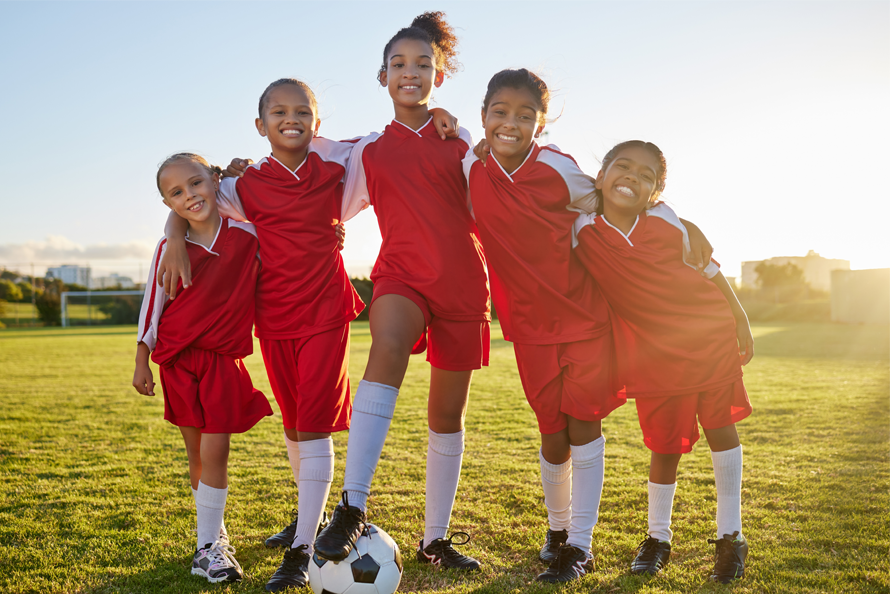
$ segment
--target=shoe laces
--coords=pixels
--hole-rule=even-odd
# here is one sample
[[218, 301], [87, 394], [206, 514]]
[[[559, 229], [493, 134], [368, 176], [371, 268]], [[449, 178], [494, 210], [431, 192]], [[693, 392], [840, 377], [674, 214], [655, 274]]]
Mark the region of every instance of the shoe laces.
[[[335, 513], [331, 519], [330, 524], [333, 530], [347, 532], [344, 529], [354, 522], [361, 525], [360, 537], [364, 533], [370, 540], [371, 534], [365, 519], [365, 514], [359, 508], [350, 506], [347, 491], [342, 491], [342, 497], [343, 503], [340, 507], [341, 513]], [[356, 542], [349, 533], [347, 537], [351, 547], [355, 551], [359, 558], [363, 557], [356, 547]]]
[[645, 563], [649, 563], [655, 560], [658, 555], [658, 548], [659, 540], [647, 535], [645, 539], [640, 544], [636, 549], [638, 560]]
[[[573, 565], [573, 564], [579, 560], [575, 557], [574, 551], [581, 551], [580, 549], [572, 545], [563, 545], [559, 550], [557, 556], [551, 564], [547, 571], [553, 570], [556, 574], [560, 574]], [[585, 563], [589, 558], [585, 553], [584, 559]]]
[[217, 540], [211, 546], [207, 553], [210, 563], [207, 569], [226, 569], [234, 567], [241, 571], [240, 565], [234, 557], [235, 548], [221, 540]]
[[719, 575], [728, 574], [734, 574], [741, 561], [733, 544], [733, 541], [725, 537], [720, 539], [708, 539], [708, 543], [716, 545], [716, 559], [714, 569], [714, 573]]
[[308, 560], [309, 556], [308, 551], [308, 545], [302, 544], [297, 547], [291, 548], [285, 553], [281, 566], [289, 571], [293, 571], [297, 567], [304, 562], [304, 558]]
[[452, 546], [463, 546], [469, 543], [471, 538], [469, 534], [465, 532], [460, 531], [452, 533], [447, 539], [439, 539], [440, 549], [439, 554], [450, 561], [461, 561], [465, 556], [455, 550]]

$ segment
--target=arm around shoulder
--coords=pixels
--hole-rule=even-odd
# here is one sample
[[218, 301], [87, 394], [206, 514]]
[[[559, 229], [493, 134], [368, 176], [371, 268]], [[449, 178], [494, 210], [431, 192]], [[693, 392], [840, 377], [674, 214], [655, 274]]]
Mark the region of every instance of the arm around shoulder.
[[742, 365], [746, 365], [754, 357], [754, 341], [747, 316], [737, 297], [726, 279], [719, 270], [710, 280], [721, 290], [729, 304], [736, 322], [736, 329], [739, 346], [739, 353]]

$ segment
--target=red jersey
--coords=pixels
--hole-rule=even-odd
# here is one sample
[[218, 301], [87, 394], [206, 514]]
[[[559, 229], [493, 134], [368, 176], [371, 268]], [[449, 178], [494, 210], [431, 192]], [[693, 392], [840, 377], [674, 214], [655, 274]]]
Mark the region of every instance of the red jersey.
[[470, 149], [463, 162], [473, 211], [485, 249], [491, 283], [491, 294], [506, 340], [527, 344], [558, 344], [595, 338], [611, 330], [608, 308], [595, 282], [572, 253], [572, 225], [578, 214], [567, 210], [568, 204], [594, 192], [594, 180], [582, 172], [573, 159], [552, 146], [542, 147], [534, 143], [525, 161], [512, 174], [508, 174], [492, 154], [484, 167]]
[[374, 133], [358, 142], [351, 159], [344, 193], [343, 220], [347, 220], [369, 205], [374, 207], [382, 238], [382, 244], [370, 279], [393, 278], [404, 283], [428, 300], [433, 315], [455, 321], [475, 321], [490, 320], [489, 295], [484, 256], [475, 223], [470, 213], [461, 162], [472, 142], [468, 132], [461, 127], [459, 139], [440, 140], [431, 120], [416, 131], [394, 120], [381, 134]]
[[[661, 203], [640, 214], [627, 237], [600, 215], [580, 215], [575, 224], [577, 239], [576, 254], [598, 283], [613, 312], [613, 327], [619, 383], [626, 387], [628, 397], [677, 395], [708, 390], [735, 382], [742, 374], [734, 317], [725, 296], [714, 283], [700, 275], [684, 258], [689, 249], [688, 234], [676, 214], [666, 204]], [[704, 271], [712, 278], [719, 270], [713, 261]]]
[[268, 157], [249, 167], [241, 178], [224, 178], [220, 184], [219, 209], [226, 216], [251, 221], [257, 229], [263, 266], [259, 279], [256, 302], [256, 335], [265, 339], [293, 339], [318, 334], [354, 320], [363, 309], [364, 304], [352, 286], [342, 260], [335, 231], [340, 219], [344, 175], [353, 144], [316, 137], [311, 142], [306, 160], [293, 172], [273, 157]]
[[190, 262], [194, 284], [186, 291], [178, 291], [179, 298], [170, 301], [155, 280], [157, 267], [166, 248], [166, 238], [159, 241], [151, 267], [139, 319], [137, 342], [143, 342], [153, 351], [151, 359], [160, 366], [172, 367], [182, 351], [188, 348], [194, 348], [242, 359], [253, 352], [251, 332], [254, 322], [254, 307], [257, 278], [260, 268], [258, 256], [258, 242], [253, 225], [223, 218], [217, 236], [209, 249], [186, 238], [186, 247]]

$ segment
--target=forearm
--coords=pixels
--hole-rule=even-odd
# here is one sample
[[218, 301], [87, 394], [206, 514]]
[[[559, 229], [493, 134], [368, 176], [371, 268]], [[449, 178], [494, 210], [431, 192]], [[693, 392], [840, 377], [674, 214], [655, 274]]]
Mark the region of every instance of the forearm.
[[744, 320], [747, 322], [747, 316], [737, 297], [726, 279], [720, 271], [710, 279], [721, 290], [730, 306], [734, 316], [737, 321]]
[[136, 361], [137, 366], [142, 365], [149, 366], [149, 358], [151, 352], [147, 344], [143, 342], [139, 342], [137, 346]]
[[184, 219], [178, 216], [175, 212], [171, 211], [168, 216], [167, 222], [165, 226], [165, 235], [169, 241], [170, 240], [184, 239], [189, 227], [188, 222]]

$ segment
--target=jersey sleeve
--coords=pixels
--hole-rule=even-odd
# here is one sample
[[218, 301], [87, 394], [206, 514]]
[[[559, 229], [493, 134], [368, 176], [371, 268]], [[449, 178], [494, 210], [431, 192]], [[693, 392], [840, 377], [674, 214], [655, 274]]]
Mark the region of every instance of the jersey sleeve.
[[473, 165], [479, 160], [474, 153], [474, 146], [471, 145], [462, 161], [463, 172], [464, 174], [467, 187], [467, 206], [470, 213], [475, 221], [475, 215], [473, 209], [470, 188], [470, 176]]
[[363, 160], [364, 149], [369, 144], [377, 140], [381, 135], [375, 132], [363, 138], [354, 145], [346, 169], [346, 174], [341, 211], [341, 222], [348, 221], [370, 205], [370, 200]]
[[[687, 258], [691, 250], [688, 233], [685, 225], [683, 225], [678, 216], [667, 204], [660, 202], [648, 211], [648, 216], [654, 216], [662, 219], [679, 229], [682, 233], [683, 249], [683, 263], [696, 270], [696, 267], [688, 262]], [[703, 271], [707, 278], [713, 278], [719, 271], [719, 264], [712, 258]]]
[[217, 204], [220, 215], [224, 217], [239, 221], [248, 221], [237, 190], [237, 182], [238, 178], [226, 177], [220, 181], [219, 191], [217, 193]]
[[595, 212], [597, 197], [595, 190], [595, 180], [583, 172], [574, 160], [568, 155], [560, 152], [557, 146], [549, 145], [542, 148], [537, 158], [538, 162], [548, 165], [560, 175], [567, 187], [571, 203], [565, 208], [569, 210], [581, 213], [588, 213]]
[[166, 239], [162, 239], [155, 249], [148, 276], [138, 322], [137, 343], [142, 342], [148, 346], [149, 350], [153, 351], [157, 342], [157, 331], [160, 317], [168, 298], [161, 287], [159, 287], [156, 276], [159, 263], [166, 250]]
[[572, 232], [572, 246], [574, 250], [579, 244], [577, 237], [583, 228], [588, 225], [593, 225], [597, 216], [595, 213], [586, 213], [582, 212], [576, 219], [573, 225]]

